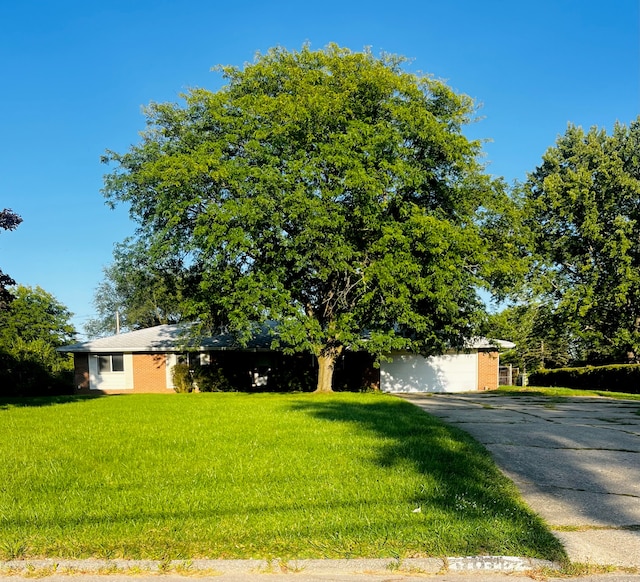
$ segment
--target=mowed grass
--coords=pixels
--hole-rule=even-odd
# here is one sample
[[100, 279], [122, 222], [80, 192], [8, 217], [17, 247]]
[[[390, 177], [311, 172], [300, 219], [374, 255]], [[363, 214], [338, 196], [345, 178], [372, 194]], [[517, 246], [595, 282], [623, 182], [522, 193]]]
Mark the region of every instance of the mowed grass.
[[512, 484], [498, 472], [487, 452], [467, 435], [440, 422], [402, 400], [379, 394], [292, 395], [193, 394], [185, 395], [141, 395], [0, 402], [0, 558], [52, 557], [79, 558], [87, 557], [169, 559], [220, 558], [312, 558], [442, 556], [493, 554], [562, 559], [563, 549], [541, 521], [525, 507]]

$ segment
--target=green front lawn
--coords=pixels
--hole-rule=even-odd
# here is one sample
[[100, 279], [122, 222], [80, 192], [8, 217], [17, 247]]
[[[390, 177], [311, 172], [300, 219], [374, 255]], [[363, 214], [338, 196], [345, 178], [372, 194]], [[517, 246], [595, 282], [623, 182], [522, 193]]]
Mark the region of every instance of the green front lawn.
[[538, 518], [525, 507], [512, 484], [499, 473], [485, 450], [464, 433], [448, 427], [402, 400], [379, 394], [341, 394], [325, 396], [309, 395], [235, 394], [143, 395], [0, 402], [0, 558], [28, 557], [221, 558], [266, 558], [451, 556], [484, 554], [563, 558], [561, 546]]

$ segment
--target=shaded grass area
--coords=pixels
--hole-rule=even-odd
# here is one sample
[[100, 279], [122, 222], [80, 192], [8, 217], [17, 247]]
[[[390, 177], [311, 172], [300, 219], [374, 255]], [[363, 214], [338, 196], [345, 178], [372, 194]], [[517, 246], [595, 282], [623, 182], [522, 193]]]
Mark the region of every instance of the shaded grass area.
[[498, 395], [502, 393], [513, 395], [521, 394], [526, 395], [535, 395], [550, 398], [585, 397], [600, 397], [624, 400], [633, 400], [640, 401], [640, 394], [635, 394], [616, 392], [593, 390], [586, 390], [556, 387], [541, 387], [529, 386], [525, 387], [513, 386], [501, 386], [498, 391], [492, 392]]
[[484, 554], [513, 555], [558, 559], [565, 557], [560, 545], [541, 521], [525, 507], [512, 484], [497, 470], [487, 452], [466, 434], [453, 429], [402, 400], [380, 394], [291, 395], [195, 394], [187, 395], [135, 395], [89, 399], [77, 399], [0, 402], [0, 558], [28, 557], [189, 559], [194, 558], [311, 558], [443, 556]]

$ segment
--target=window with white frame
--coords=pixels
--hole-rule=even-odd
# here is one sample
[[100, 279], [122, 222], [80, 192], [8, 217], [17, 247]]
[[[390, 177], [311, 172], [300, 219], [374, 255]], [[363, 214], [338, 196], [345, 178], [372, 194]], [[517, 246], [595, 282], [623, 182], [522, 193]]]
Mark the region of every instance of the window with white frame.
[[188, 364], [190, 368], [202, 365], [206, 365], [210, 363], [210, 354], [203, 352], [185, 352], [177, 354], [177, 362], [181, 364]]
[[98, 369], [99, 373], [124, 372], [124, 356], [121, 352], [117, 354], [104, 354], [98, 355]]

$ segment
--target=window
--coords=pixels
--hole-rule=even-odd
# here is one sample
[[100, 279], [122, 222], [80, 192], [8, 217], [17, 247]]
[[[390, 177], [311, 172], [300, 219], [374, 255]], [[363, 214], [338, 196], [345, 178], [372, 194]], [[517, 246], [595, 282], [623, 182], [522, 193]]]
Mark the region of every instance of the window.
[[124, 359], [123, 354], [105, 354], [98, 356], [98, 368], [100, 373], [111, 372], [124, 372]]
[[210, 356], [208, 353], [196, 352], [186, 352], [184, 353], [177, 354], [177, 362], [181, 364], [188, 364], [190, 368], [192, 368], [203, 365], [206, 365], [210, 363]]

